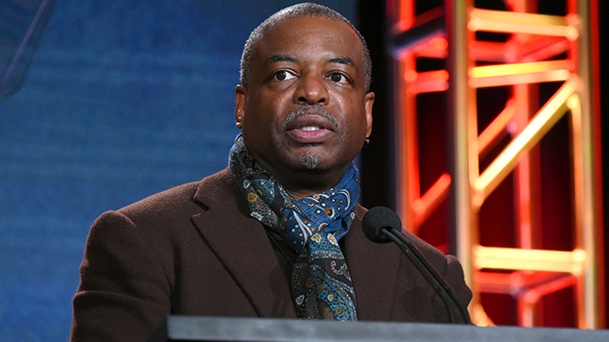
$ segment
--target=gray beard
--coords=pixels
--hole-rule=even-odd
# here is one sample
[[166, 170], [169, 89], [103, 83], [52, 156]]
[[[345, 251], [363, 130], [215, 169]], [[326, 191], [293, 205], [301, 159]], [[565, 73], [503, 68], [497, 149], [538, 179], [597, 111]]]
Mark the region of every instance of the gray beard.
[[320, 160], [320, 156], [317, 154], [309, 153], [305, 153], [300, 156], [300, 160], [303, 166], [310, 170], [311, 170], [315, 169], [318, 164]]

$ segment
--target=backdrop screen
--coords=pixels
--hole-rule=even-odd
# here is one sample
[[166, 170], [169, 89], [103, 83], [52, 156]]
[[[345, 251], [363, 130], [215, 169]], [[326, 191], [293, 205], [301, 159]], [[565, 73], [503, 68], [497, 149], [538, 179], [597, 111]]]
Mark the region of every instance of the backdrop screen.
[[[227, 166], [228, 151], [237, 133], [233, 113], [234, 88], [238, 81], [238, 64], [243, 44], [252, 29], [271, 13], [296, 1], [269, 1], [234, 0], [224, 1], [185, 0], [140, 1], [136, 0], [106, 1], [62, 0], [56, 2], [47, 25], [29, 61], [18, 60], [23, 69], [21, 88], [0, 99], [0, 294], [0, 339], [7, 341], [64, 341], [68, 338], [72, 311], [71, 300], [79, 281], [78, 267], [82, 259], [85, 239], [92, 222], [104, 211], [118, 208], [167, 188], [204, 177]], [[30, 22], [21, 20], [3, 20], [0, 24], [0, 45], [5, 44], [3, 51], [20, 51], [7, 46], [27, 37]], [[351, 0], [320, 1], [354, 20], [355, 2]], [[8, 1], [3, 4], [18, 3], [35, 18], [38, 5], [45, 1]], [[2, 18], [16, 18], [9, 7], [2, 6]], [[5, 54], [1, 60], [5, 64], [14, 59]], [[0, 65], [0, 70], [7, 70], [7, 65]]]

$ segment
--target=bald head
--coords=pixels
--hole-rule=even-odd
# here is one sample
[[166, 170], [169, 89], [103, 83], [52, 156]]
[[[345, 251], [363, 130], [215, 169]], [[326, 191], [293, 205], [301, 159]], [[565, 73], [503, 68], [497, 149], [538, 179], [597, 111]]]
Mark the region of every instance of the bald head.
[[359, 31], [343, 16], [339, 13], [325, 6], [313, 3], [304, 3], [291, 6], [281, 10], [273, 14], [253, 30], [245, 44], [242, 55], [240, 69], [240, 82], [245, 88], [249, 88], [252, 61], [256, 48], [263, 37], [266, 31], [282, 20], [290, 18], [309, 17], [320, 17], [343, 22], [349, 26], [358, 36], [361, 43], [362, 55], [362, 59], [364, 62], [364, 77], [366, 91], [369, 91], [371, 80], [371, 58], [365, 40]]

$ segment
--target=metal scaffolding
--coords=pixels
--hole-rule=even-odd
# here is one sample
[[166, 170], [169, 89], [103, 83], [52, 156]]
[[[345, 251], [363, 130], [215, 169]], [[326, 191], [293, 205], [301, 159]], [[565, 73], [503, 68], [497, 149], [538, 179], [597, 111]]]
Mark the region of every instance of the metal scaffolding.
[[[539, 14], [540, 1], [504, 0], [500, 9], [475, 7], [472, 0], [446, 1], [443, 6], [423, 11], [417, 9], [415, 0], [396, 0], [389, 8], [393, 29], [390, 34], [394, 61], [394, 90], [397, 138], [398, 212], [405, 220], [405, 228], [416, 233], [433, 212], [447, 200], [450, 208], [447, 222], [453, 235], [452, 248], [464, 266], [466, 280], [475, 293], [470, 309], [475, 323], [480, 325], [493, 324], [480, 298], [483, 293], [501, 293], [514, 297], [518, 322], [522, 326], [539, 326], [537, 306], [544, 296], [570, 287], [578, 328], [599, 328], [603, 326], [605, 312], [602, 255], [602, 218], [600, 184], [600, 108], [593, 95], [597, 88], [598, 61], [594, 57], [598, 47], [592, 35], [598, 24], [592, 14], [598, 5], [596, 1], [564, 0], [564, 14]], [[539, 212], [544, 200], [539, 183], [544, 174], [540, 160], [540, 142], [565, 117], [569, 128], [570, 183], [565, 185], [570, 191], [572, 248], [565, 250], [544, 249], [542, 238], [551, 228], [539, 219]], [[417, 97], [430, 93], [443, 93], [446, 99], [447, 170], [426, 188], [421, 190], [420, 159], [421, 139], [417, 121], [426, 108], [419, 108]], [[513, 192], [509, 210], [504, 215], [513, 215], [516, 236], [511, 246], [483, 245], [480, 240], [481, 230], [493, 228], [480, 225], [479, 218], [489, 197], [509, 176]], [[479, 90], [487, 88], [505, 89], [508, 95], [503, 107], [485, 127], [481, 127]], [[442, 61], [440, 68], [421, 68], [421, 64], [430, 59]], [[541, 89], [552, 89], [550, 96], [541, 96]]]

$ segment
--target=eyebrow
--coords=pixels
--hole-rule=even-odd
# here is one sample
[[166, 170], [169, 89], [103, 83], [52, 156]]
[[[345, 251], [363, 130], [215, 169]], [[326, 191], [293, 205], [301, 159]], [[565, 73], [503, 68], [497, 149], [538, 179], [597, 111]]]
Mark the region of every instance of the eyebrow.
[[276, 62], [291, 62], [295, 63], [298, 62], [298, 58], [297, 60], [295, 57], [287, 55], [273, 55], [271, 56], [265, 60], [265, 64], [270, 64]]
[[332, 58], [327, 62], [330, 64], [336, 63], [337, 64], [341, 64], [348, 65], [354, 67], [356, 67], [356, 65], [354, 61], [351, 58], [347, 57], [335, 57], [337, 58]]

